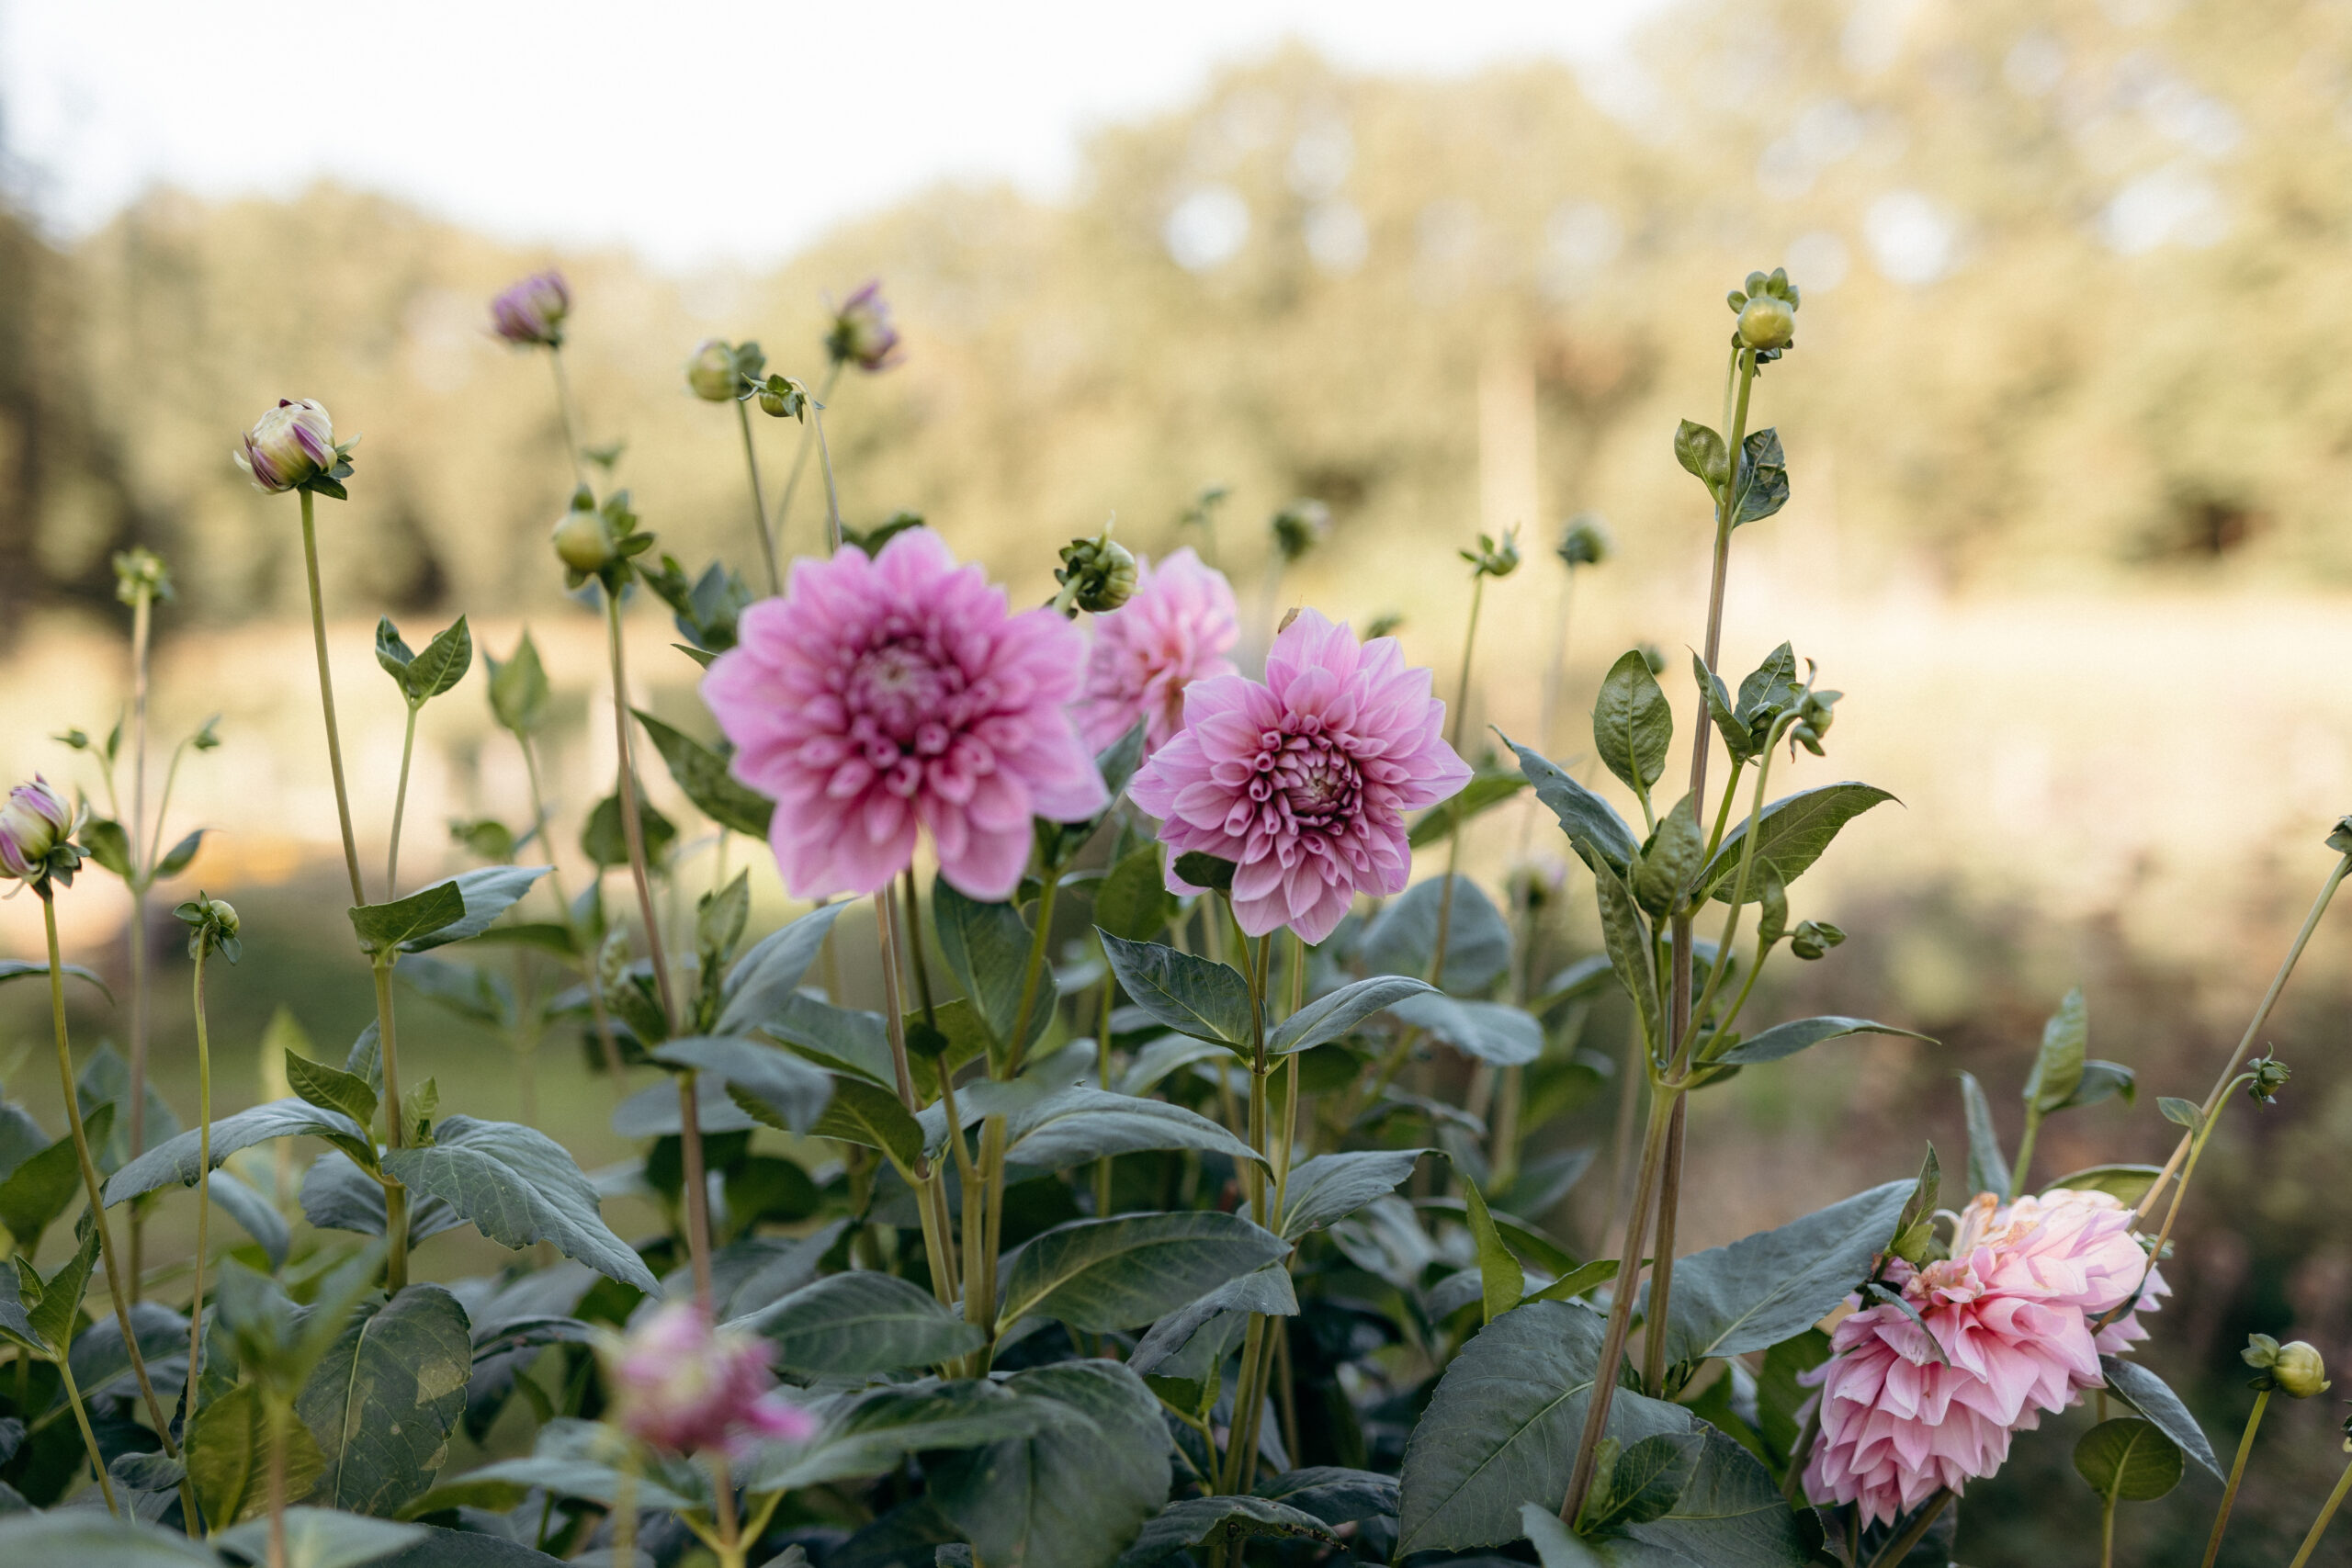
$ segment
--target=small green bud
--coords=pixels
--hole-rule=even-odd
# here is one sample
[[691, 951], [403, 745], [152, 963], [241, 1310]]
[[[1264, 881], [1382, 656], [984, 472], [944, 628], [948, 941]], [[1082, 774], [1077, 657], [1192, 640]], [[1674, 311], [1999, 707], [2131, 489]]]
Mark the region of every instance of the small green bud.
[[1581, 566], [1600, 564], [1607, 558], [1614, 547], [1600, 513], [1589, 511], [1579, 513], [1567, 524], [1555, 553], [1571, 570]]
[[1834, 721], [1834, 705], [1842, 695], [1841, 692], [1807, 690], [1800, 703], [1798, 722], [1789, 733], [1792, 746], [1800, 744], [1816, 757], [1825, 755], [1821, 739]]
[[1667, 666], [1667, 659], [1662, 650], [1656, 643], [1645, 640], [1636, 645], [1636, 649], [1641, 655], [1649, 671], [1654, 675], [1664, 672]]
[[1793, 341], [1793, 309], [1785, 301], [1771, 295], [1759, 295], [1750, 299], [1738, 314], [1738, 334], [1747, 347], [1761, 352], [1772, 352], [1787, 348]]
[[189, 956], [198, 957], [207, 951], [220, 953], [232, 964], [241, 958], [240, 919], [235, 908], [226, 901], [200, 893], [196, 899], [187, 901], [175, 908], [175, 918], [189, 928]]
[[552, 542], [558, 557], [572, 576], [582, 579], [594, 575], [610, 564], [615, 556], [615, 543], [605, 521], [583, 489], [553, 530]]
[[706, 400], [716, 402], [727, 401], [736, 397], [741, 389], [743, 378], [739, 369], [735, 348], [723, 340], [710, 339], [700, 344], [686, 365], [686, 379], [695, 395]]
[[1063, 586], [1053, 603], [1067, 616], [1080, 609], [1099, 615], [1115, 610], [1134, 593], [1137, 579], [1136, 563], [1132, 553], [1111, 538], [1111, 525], [1091, 539], [1074, 539], [1058, 552], [1062, 566], [1055, 571], [1056, 581]]
[[810, 401], [807, 389], [798, 380], [778, 372], [755, 384], [755, 397], [763, 412], [771, 417], [804, 419]]
[[1475, 577], [1506, 578], [1518, 569], [1521, 559], [1516, 541], [1516, 528], [1507, 531], [1498, 544], [1486, 533], [1479, 535], [1476, 548], [1459, 551], [1460, 558], [1473, 565]]
[[2282, 1345], [2267, 1335], [2253, 1334], [2241, 1355], [2245, 1363], [2258, 1371], [2250, 1385], [2258, 1391], [2283, 1393], [2296, 1399], [2310, 1398], [2330, 1387], [2322, 1354], [2307, 1341], [2294, 1341]]
[[1276, 513], [1271, 520], [1270, 526], [1275, 545], [1285, 561], [1295, 563], [1303, 557], [1329, 533], [1331, 517], [1328, 506], [1319, 501], [1304, 498], [1294, 502]]
[[2285, 1085], [2290, 1077], [2290, 1071], [2287, 1065], [2273, 1055], [2267, 1055], [2249, 1063], [2247, 1095], [2257, 1103], [2267, 1104], [2275, 1101], [2278, 1090]]
[[1846, 934], [1839, 926], [1825, 921], [1807, 920], [1798, 924], [1790, 936], [1791, 952], [1798, 958], [1809, 961], [1820, 959], [1831, 949], [1846, 941]]
[[161, 557], [152, 550], [137, 547], [128, 551], [117, 552], [112, 558], [112, 565], [117, 580], [116, 598], [124, 604], [136, 604], [142, 596], [150, 602], [170, 600], [175, 594], [168, 569]]

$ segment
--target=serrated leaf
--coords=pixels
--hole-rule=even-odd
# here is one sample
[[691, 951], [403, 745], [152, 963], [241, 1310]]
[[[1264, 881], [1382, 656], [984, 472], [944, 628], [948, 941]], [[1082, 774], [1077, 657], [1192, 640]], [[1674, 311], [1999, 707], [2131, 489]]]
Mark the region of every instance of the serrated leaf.
[[562, 1146], [531, 1127], [452, 1115], [435, 1129], [435, 1143], [430, 1147], [387, 1150], [382, 1156], [385, 1170], [412, 1190], [442, 1200], [492, 1240], [517, 1249], [543, 1241], [610, 1278], [650, 1292], [659, 1285], [638, 1254], [605, 1225], [595, 1190]]
[[347, 911], [364, 951], [375, 953], [428, 937], [465, 919], [468, 911], [465, 897], [455, 881], [447, 881], [403, 898], [382, 904], [354, 907]]
[[1133, 942], [1105, 931], [1100, 933], [1112, 969], [1127, 996], [1159, 1022], [1189, 1037], [1216, 1042], [1244, 1052], [1252, 1046], [1254, 1010], [1248, 982], [1237, 969], [1159, 943]]
[[1611, 1472], [1606, 1494], [1589, 1501], [1585, 1523], [1588, 1529], [1624, 1528], [1649, 1523], [1672, 1512], [1696, 1472], [1706, 1439], [1702, 1431], [1657, 1434], [1629, 1444], [1618, 1455]]
[[[258, 1386], [244, 1382], [226, 1396], [208, 1402], [200, 1409], [185, 1450], [189, 1477], [207, 1522], [218, 1529], [266, 1513], [270, 1440], [265, 1405]], [[324, 1457], [308, 1428], [298, 1419], [285, 1424], [288, 1498], [297, 1502], [310, 1495], [325, 1466]]]
[[1871, 1261], [1887, 1245], [1917, 1183], [1909, 1179], [1888, 1182], [1779, 1227], [1676, 1260], [1668, 1313], [1667, 1352], [1670, 1364], [1759, 1351], [1804, 1330], [1826, 1315], [1870, 1274]]
[[2045, 1025], [2039, 1051], [2022, 1090], [2025, 1103], [2037, 1113], [2046, 1114], [2066, 1107], [2083, 1080], [2087, 1042], [2087, 1010], [2080, 987], [2071, 989]]
[[1714, 1063], [1745, 1065], [1782, 1059], [1826, 1041], [1866, 1032], [1936, 1043], [1928, 1036], [1867, 1020], [1838, 1016], [1826, 1016], [1790, 1021], [1774, 1026], [1708, 1060]]
[[1551, 809], [1573, 845], [1589, 863], [1597, 858], [1622, 874], [1637, 852], [1638, 844], [1627, 824], [1606, 801], [1580, 784], [1557, 765], [1505, 736], [1542, 803]]
[[1394, 1190], [1410, 1177], [1420, 1156], [1432, 1151], [1418, 1149], [1351, 1151], [1314, 1156], [1291, 1168], [1285, 1192], [1286, 1207], [1279, 1226], [1281, 1235], [1291, 1240], [1347, 1217]]
[[1523, 1268], [1506, 1247], [1478, 1188], [1465, 1174], [1462, 1180], [1468, 1224], [1475, 1247], [1478, 1270], [1483, 1289], [1483, 1321], [1488, 1324], [1518, 1305], [1524, 1294], [1525, 1279]]
[[2179, 1483], [2183, 1471], [2183, 1451], [2153, 1421], [2129, 1417], [2104, 1421], [2086, 1431], [2075, 1448], [2074, 1467], [2101, 1497], [2123, 1501], [2153, 1501], [2168, 1494]]
[[1009, 1392], [1054, 1407], [1055, 1422], [1033, 1436], [943, 1460], [929, 1467], [929, 1499], [972, 1543], [977, 1556], [993, 1568], [1106, 1568], [1166, 1500], [1170, 1476], [1169, 1444], [1157, 1400], [1136, 1374], [1116, 1362], [1080, 1361], [1020, 1371], [1006, 1381]]
[[1657, 1519], [1624, 1526], [1630, 1541], [1615, 1549], [1621, 1562], [1654, 1568], [1804, 1568], [1818, 1562], [1819, 1531], [1807, 1531], [1803, 1514], [1792, 1509], [1767, 1472], [1743, 1445], [1719, 1430], [1702, 1427], [1704, 1442], [1695, 1468], [1673, 1506]]
[[1969, 1141], [1966, 1172], [1971, 1192], [1991, 1192], [2006, 1202], [2013, 1197], [2011, 1174], [1992, 1118], [1991, 1108], [1979, 1081], [1964, 1070], [1957, 1075], [1962, 1089]]
[[1641, 649], [1632, 649], [1620, 656], [1603, 679], [1591, 716], [1596, 752], [1613, 774], [1645, 799], [1663, 773], [1674, 729], [1671, 707]]
[[1178, 1212], [1074, 1221], [1043, 1233], [1022, 1248], [1008, 1269], [999, 1317], [1001, 1330], [1033, 1314], [1093, 1332], [1142, 1326], [1224, 1283], [1287, 1254], [1290, 1244], [1236, 1214], [1210, 1212]]
[[351, 1512], [388, 1516], [429, 1487], [446, 1458], [448, 1439], [462, 1414], [472, 1365], [470, 1325], [457, 1299], [438, 1285], [416, 1283], [347, 1325], [309, 1377], [296, 1401], [296, 1411], [327, 1461], [314, 1494], [322, 1504]]
[[[1793, 882], [1818, 859], [1846, 823], [1879, 804], [1896, 799], [1890, 792], [1860, 783], [1843, 782], [1801, 792], [1768, 804], [1759, 818], [1756, 855], [1775, 866], [1784, 885]], [[1705, 897], [1729, 902], [1747, 829], [1744, 818], [1726, 834], [1715, 856], [1699, 879]], [[1747, 896], [1752, 899], [1760, 896], [1760, 879], [1752, 877]]]
[[1335, 1546], [1340, 1543], [1318, 1518], [1277, 1502], [1252, 1496], [1216, 1495], [1183, 1499], [1171, 1504], [1147, 1522], [1133, 1544], [1116, 1559], [1116, 1568], [1151, 1568], [1182, 1551], [1199, 1551], [1208, 1562], [1218, 1562], [1240, 1541], [1260, 1538], [1303, 1540]]
[[772, 1445], [739, 1479], [751, 1491], [783, 1491], [887, 1472], [910, 1453], [970, 1449], [1021, 1438], [1056, 1426], [1064, 1418], [1059, 1404], [1022, 1396], [1005, 1383], [967, 1381], [889, 1386], [869, 1391], [832, 1408], [817, 1437], [802, 1446]]
[[910, 1182], [922, 1156], [924, 1139], [922, 1127], [894, 1092], [861, 1079], [837, 1077], [831, 1100], [812, 1129], [813, 1135], [860, 1145], [884, 1152]]
[[[1196, 1359], [1186, 1353], [1204, 1328], [1218, 1318], [1245, 1319], [1250, 1314], [1295, 1316], [1300, 1307], [1286, 1269], [1278, 1264], [1270, 1264], [1228, 1281], [1155, 1322], [1128, 1358], [1128, 1364], [1139, 1373], [1154, 1373], [1180, 1356], [1188, 1364]], [[1227, 1352], [1221, 1348], [1216, 1355], [1200, 1359], [1220, 1362]]]
[[1079, 1086], [1061, 1089], [1009, 1119], [1006, 1160], [1014, 1165], [1055, 1171], [1114, 1155], [1154, 1150], [1190, 1149], [1217, 1153], [1231, 1160], [1268, 1163], [1226, 1128], [1182, 1106]]
[[340, 1112], [363, 1128], [371, 1124], [378, 1107], [378, 1094], [363, 1078], [311, 1060], [290, 1049], [284, 1053], [284, 1067], [288, 1084], [300, 1100], [324, 1110]]
[[807, 1134], [831, 1100], [834, 1080], [830, 1075], [778, 1047], [740, 1035], [693, 1036], [668, 1041], [650, 1053], [654, 1060], [669, 1067], [704, 1070], [724, 1078], [735, 1091], [753, 1097], [776, 1116], [787, 1130]]
[[767, 838], [775, 808], [774, 801], [733, 776], [727, 761], [708, 747], [641, 710], [634, 710], [680, 790], [711, 820], [725, 829], [760, 840]]
[[1267, 1038], [1268, 1055], [1284, 1055], [1342, 1039], [1365, 1019], [1412, 997], [1432, 994], [1435, 988], [1423, 980], [1411, 976], [1382, 975], [1348, 984], [1309, 1002], [1277, 1026]]
[[1742, 443], [1743, 459], [1734, 527], [1774, 515], [1786, 505], [1790, 493], [1784, 454], [1776, 430], [1769, 428], [1747, 435]]
[[864, 1376], [945, 1362], [978, 1348], [986, 1337], [954, 1309], [942, 1305], [930, 1292], [904, 1280], [868, 1269], [822, 1278], [728, 1326], [762, 1333], [775, 1348], [776, 1364], [788, 1371], [812, 1375]]
[[[215, 1122], [210, 1130], [211, 1164], [216, 1169], [230, 1155], [276, 1137], [317, 1136], [356, 1154], [373, 1155], [374, 1144], [351, 1118], [294, 1099], [266, 1102]], [[106, 1184], [103, 1191], [109, 1207], [171, 1184], [194, 1185], [199, 1162], [199, 1130], [188, 1130], [156, 1146], [115, 1172]]]

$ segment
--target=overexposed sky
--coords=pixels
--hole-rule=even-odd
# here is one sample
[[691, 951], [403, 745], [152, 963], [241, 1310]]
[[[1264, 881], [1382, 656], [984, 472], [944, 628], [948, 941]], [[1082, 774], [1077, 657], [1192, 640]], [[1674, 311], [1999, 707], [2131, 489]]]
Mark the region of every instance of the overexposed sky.
[[1008, 177], [1039, 195], [1066, 189], [1085, 130], [1182, 105], [1221, 63], [1255, 57], [1295, 37], [1351, 69], [1444, 74], [1534, 56], [1603, 62], [1667, 0], [872, 0], [827, 6], [784, 0], [345, 0], [270, 7], [197, 0], [0, 0], [0, 130], [20, 189], [61, 234], [86, 232], [158, 180], [209, 196], [290, 193], [321, 175], [386, 191], [507, 239], [575, 245], [619, 242], [672, 268], [777, 260], [839, 220], [886, 204], [942, 177]]

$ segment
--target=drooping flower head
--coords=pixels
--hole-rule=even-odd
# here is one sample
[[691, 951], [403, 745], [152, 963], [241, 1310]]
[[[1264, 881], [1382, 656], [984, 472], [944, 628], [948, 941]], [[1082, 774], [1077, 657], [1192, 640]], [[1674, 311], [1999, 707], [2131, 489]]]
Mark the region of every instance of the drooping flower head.
[[11, 878], [35, 882], [46, 874], [52, 851], [74, 831], [74, 813], [38, 773], [33, 780], [15, 785], [0, 807], [0, 870]]
[[826, 559], [796, 559], [786, 595], [751, 605], [739, 619], [739, 643], [712, 664], [702, 694], [735, 747], [734, 775], [776, 800], [770, 840], [790, 892], [800, 898], [875, 892], [910, 863], [920, 829], [931, 836], [947, 882], [976, 900], [1010, 897], [1029, 861], [1033, 818], [1081, 822], [1107, 807], [1107, 793], [1066, 708], [1079, 690], [1085, 647], [1080, 632], [1049, 608], [1009, 614], [1007, 596], [975, 565], [959, 566], [936, 535], [919, 527], [895, 534], [874, 558], [852, 545]]
[[659, 1450], [684, 1455], [718, 1451], [741, 1452], [763, 1439], [804, 1441], [817, 1429], [817, 1418], [776, 1392], [768, 1346], [755, 1335], [714, 1328], [706, 1311], [689, 1300], [662, 1305], [623, 1338], [613, 1337], [599, 1346], [613, 1392], [613, 1419], [622, 1429]]
[[1155, 565], [1147, 558], [1137, 558], [1135, 591], [1122, 607], [1095, 618], [1082, 697], [1075, 713], [1086, 743], [1099, 752], [1142, 719], [1147, 722], [1146, 750], [1157, 752], [1183, 725], [1185, 690], [1195, 681], [1237, 673], [1237, 665], [1226, 655], [1238, 638], [1236, 596], [1224, 574], [1204, 565], [1189, 546]]
[[881, 296], [878, 278], [863, 285], [835, 310], [833, 321], [826, 339], [826, 348], [835, 363], [853, 364], [868, 372], [877, 372], [897, 364], [901, 339], [893, 322], [890, 309]]
[[561, 346], [563, 324], [571, 304], [567, 284], [560, 272], [550, 269], [530, 275], [509, 286], [493, 299], [491, 307], [494, 332], [506, 342], [520, 346]]
[[1287, 924], [1308, 942], [1320, 942], [1336, 927], [1359, 891], [1385, 897], [1404, 891], [1410, 869], [1405, 815], [1452, 796], [1472, 772], [1442, 737], [1443, 704], [1432, 696], [1430, 671], [1408, 668], [1393, 638], [1360, 645], [1351, 630], [1308, 609], [1276, 637], [1262, 682], [1234, 674], [1195, 681], [1184, 690], [1184, 727], [1141, 768], [1129, 788], [1136, 804], [1164, 820], [1159, 838], [1171, 851], [1170, 887], [1193, 892], [1172, 871], [1172, 857], [1198, 851], [1237, 863], [1231, 902], [1243, 931], [1259, 936]]
[[246, 432], [232, 457], [250, 476], [256, 488], [266, 492], [283, 492], [327, 472], [335, 464], [336, 453], [331, 417], [316, 400], [281, 400]]
[[[2132, 1212], [2105, 1192], [2063, 1190], [2001, 1207], [1993, 1194], [1981, 1194], [1959, 1218], [1951, 1257], [1918, 1269], [1890, 1259], [1885, 1274], [1932, 1332], [1945, 1360], [1898, 1306], [1883, 1303], [1854, 1312], [1833, 1330], [1833, 1358], [1804, 1378], [1820, 1385], [1820, 1438], [1805, 1472], [1805, 1490], [1815, 1501], [1856, 1504], [1866, 1522], [1893, 1521], [1943, 1486], [1959, 1492], [1967, 1480], [1992, 1474], [2006, 1459], [2012, 1432], [2035, 1428], [2043, 1413], [2063, 1410], [2104, 1382], [2098, 1357], [2148, 1337], [2137, 1317], [2169, 1291], [2154, 1271], [2132, 1235]], [[2138, 1291], [2132, 1308], [2094, 1336], [2092, 1323]]]

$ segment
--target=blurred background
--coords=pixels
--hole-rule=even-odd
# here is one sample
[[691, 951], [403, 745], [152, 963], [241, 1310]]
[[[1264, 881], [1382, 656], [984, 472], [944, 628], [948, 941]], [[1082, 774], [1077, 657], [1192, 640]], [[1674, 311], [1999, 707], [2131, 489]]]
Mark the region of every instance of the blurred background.
[[[1829, 960], [1766, 980], [1763, 1010], [1873, 1015], [1940, 1041], [1835, 1044], [1702, 1100], [1687, 1229], [1714, 1244], [1913, 1168], [1924, 1136], [1961, 1168], [1957, 1068], [1984, 1079], [2009, 1138], [2039, 1025], [2073, 984], [2089, 997], [2093, 1053], [2136, 1067], [2142, 1097], [2063, 1116], [2042, 1134], [2043, 1174], [2167, 1150], [2155, 1095], [2202, 1096], [2333, 861], [2320, 841], [2352, 797], [2352, 12], [2344, 0], [1592, 0], [1580, 6], [1210, 4], [1171, 7], [679, 5], [351, 5], [273, 21], [215, 8], [94, 0], [0, 12], [0, 771], [100, 786], [52, 734], [114, 722], [129, 667], [109, 555], [136, 543], [164, 555], [179, 592], [157, 615], [157, 750], [215, 712], [224, 745], [182, 768], [174, 821], [218, 829], [157, 910], [200, 885], [244, 910], [247, 961], [215, 979], [214, 1038], [241, 1061], [280, 1005], [331, 1055], [371, 1016], [367, 977], [343, 933], [333, 799], [321, 754], [292, 501], [254, 492], [227, 453], [276, 397], [317, 397], [362, 444], [348, 503], [322, 503], [327, 593], [364, 854], [382, 852], [402, 712], [368, 645], [379, 613], [418, 640], [462, 610], [491, 653], [533, 631], [558, 686], [555, 847], [579, 885], [578, 821], [613, 776], [597, 616], [568, 602], [544, 541], [570, 483], [546, 368], [489, 335], [487, 299], [525, 270], [560, 264], [576, 298], [567, 351], [590, 442], [610, 443], [644, 521], [685, 564], [754, 564], [733, 417], [687, 393], [681, 367], [700, 338], [758, 339], [775, 368], [818, 380], [829, 301], [878, 276], [907, 342], [903, 365], [842, 384], [826, 423], [851, 525], [916, 510], [1027, 600], [1046, 597], [1057, 547], [1112, 518], [1135, 548], [1212, 547], [1260, 626], [1296, 602], [1362, 622], [1385, 615], [1448, 693], [1460, 674], [1474, 536], [1519, 527], [1528, 562], [1488, 592], [1470, 716], [1536, 737], [1547, 650], [1566, 637], [1568, 676], [1551, 754], [1584, 752], [1583, 711], [1616, 654], [1653, 642], [1679, 705], [1703, 622], [1709, 515], [1668, 446], [1678, 418], [1716, 422], [1730, 287], [1781, 265], [1804, 291], [1796, 348], [1758, 384], [1756, 420], [1782, 433], [1794, 499], [1736, 540], [1724, 663], [1734, 679], [1785, 637], [1847, 696], [1827, 757], [1775, 773], [1793, 787], [1854, 777], [1894, 791], [1797, 889], [1797, 911], [1852, 933]], [[2277, 1107], [2233, 1107], [2188, 1209], [2151, 1359], [2229, 1441], [2251, 1400], [2234, 1353], [2248, 1330], [2310, 1338], [2352, 1373], [2352, 910], [2325, 924], [2264, 1036], [2297, 1071]], [[521, 759], [492, 723], [480, 676], [425, 710], [408, 818], [415, 874], [468, 863], [440, 823], [527, 814]], [[2077, 1555], [2096, 1519], [2068, 1466], [2076, 1412], [1968, 1498], [1961, 1551], [1980, 1566]], [[2272, 1414], [2225, 1562], [2283, 1562], [2340, 1461], [2329, 1400]], [[487, 1036], [415, 999], [403, 1030], [452, 1105], [515, 1115], [515, 1073]], [[626, 1152], [568, 1040], [542, 1054], [536, 1112], [592, 1167]], [[120, 979], [129, 901], [96, 873], [62, 901], [70, 957]], [[2189, 1562], [2219, 1488], [2198, 1477], [2122, 1526], [2137, 1562]], [[646, 705], [708, 737], [665, 612], [631, 610]], [[0, 992], [9, 1093], [55, 1122], [41, 998]], [[193, 1112], [180, 937], [163, 921], [157, 1077]], [[1479, 819], [1466, 853], [1487, 884], [1565, 845], [1517, 806]], [[1298, 497], [1329, 507], [1331, 533], [1270, 593], [1268, 515]], [[1566, 587], [1553, 545], [1577, 513], [1605, 517], [1615, 551]], [[1575, 1247], [1596, 1245], [1607, 1184], [1589, 1179], [1553, 1218]], [[1613, 1090], [1560, 1115], [1561, 1145], [1605, 1140]], [[0, 904], [0, 953], [36, 953], [37, 907]], [[1565, 896], [1561, 953], [1596, 945], [1587, 883]], [[448, 1237], [420, 1264], [450, 1274], [494, 1265]], [[822, 507], [804, 484], [785, 544], [812, 548]], [[772, 499], [797, 428], [762, 423]], [[76, 999], [83, 1041], [120, 1033], [115, 1011]], [[1586, 1043], [1618, 1053], [1622, 1010], [1600, 1008]], [[1182, 520], [1209, 486], [1229, 492], [1209, 532]], [[257, 1073], [229, 1068], [223, 1110], [264, 1093]]]

